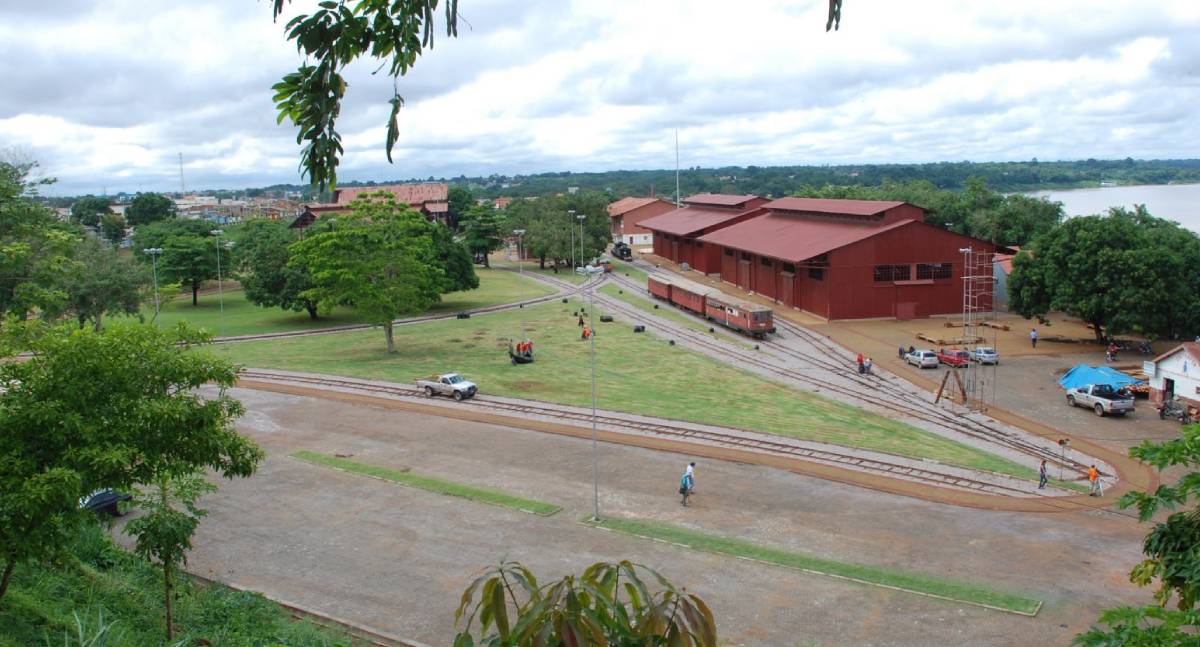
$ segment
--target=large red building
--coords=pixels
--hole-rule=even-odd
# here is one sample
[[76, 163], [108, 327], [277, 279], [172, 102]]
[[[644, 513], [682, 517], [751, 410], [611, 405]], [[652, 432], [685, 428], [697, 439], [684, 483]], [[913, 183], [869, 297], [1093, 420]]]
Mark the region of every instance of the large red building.
[[616, 201], [608, 205], [607, 209], [610, 217], [613, 242], [623, 242], [630, 245], [646, 245], [651, 243], [653, 235], [651, 231], [641, 226], [642, 221], [676, 210], [676, 205], [660, 198], [652, 197], [634, 197], [630, 196]]
[[653, 232], [653, 249], [655, 254], [677, 263], [688, 263], [692, 268], [705, 273], [714, 273], [720, 270], [720, 254], [717, 249], [698, 240], [702, 236], [766, 213], [760, 208], [769, 200], [752, 195], [699, 194], [684, 199], [682, 207], [659, 216], [642, 221], [641, 226]]
[[333, 192], [333, 202], [304, 205], [300, 214], [289, 227], [294, 228], [303, 228], [309, 226], [323, 214], [347, 211], [354, 200], [360, 197], [382, 191], [392, 194], [398, 203], [407, 205], [425, 215], [432, 220], [444, 221], [448, 213], [448, 185], [444, 183], [429, 182], [422, 183], [357, 187], [337, 189]]
[[964, 236], [924, 223], [924, 209], [904, 202], [785, 198], [762, 205], [762, 214], [698, 237], [694, 243], [718, 257], [721, 278], [746, 290], [830, 320], [870, 318], [894, 318], [906, 319], [961, 312], [963, 305], [963, 248], [985, 252], [1006, 251], [994, 244]]

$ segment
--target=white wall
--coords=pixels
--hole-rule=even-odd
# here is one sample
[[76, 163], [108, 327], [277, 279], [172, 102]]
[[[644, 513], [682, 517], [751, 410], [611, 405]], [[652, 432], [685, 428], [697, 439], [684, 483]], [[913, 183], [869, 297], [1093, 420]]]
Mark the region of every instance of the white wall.
[[653, 239], [653, 234], [632, 234], [618, 236], [622, 241], [630, 245], [644, 246], [648, 246], [652, 245]]
[[1200, 366], [1184, 349], [1157, 363], [1155, 372], [1150, 381], [1151, 388], [1160, 391], [1164, 389], [1164, 379], [1174, 379], [1174, 391], [1177, 395], [1194, 400], [1200, 400]]

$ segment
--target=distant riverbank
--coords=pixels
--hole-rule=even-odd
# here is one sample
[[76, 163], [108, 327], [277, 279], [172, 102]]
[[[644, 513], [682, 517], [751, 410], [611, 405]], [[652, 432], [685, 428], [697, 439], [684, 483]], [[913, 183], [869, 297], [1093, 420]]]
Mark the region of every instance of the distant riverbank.
[[1045, 190], [1027, 193], [1029, 195], [1063, 203], [1067, 216], [1091, 215], [1105, 212], [1108, 208], [1120, 206], [1131, 208], [1136, 204], [1144, 204], [1152, 215], [1178, 222], [1187, 229], [1200, 233], [1200, 184], [1174, 184], [1170, 185], [1142, 185], [1063, 190]]

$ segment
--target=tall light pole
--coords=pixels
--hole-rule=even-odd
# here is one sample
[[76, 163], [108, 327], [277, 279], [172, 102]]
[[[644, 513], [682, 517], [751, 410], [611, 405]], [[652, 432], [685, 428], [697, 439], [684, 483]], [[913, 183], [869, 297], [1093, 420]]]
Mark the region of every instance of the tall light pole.
[[595, 337], [596, 339], [595, 318], [594, 287], [589, 292], [590, 311], [589, 316], [592, 334], [590, 335], [591, 355], [591, 379], [592, 413], [593, 466], [593, 476], [594, 502], [593, 521], [599, 521], [598, 492], [598, 455], [597, 422], [596, 370]]
[[158, 285], [157, 281], [156, 262], [157, 257], [163, 253], [163, 248], [144, 248], [142, 252], [152, 257], [152, 267], [153, 281], [155, 296], [155, 322], [160, 312], [160, 301]]
[[224, 336], [223, 323], [223, 288], [220, 257], [221, 259], [221, 248], [223, 247], [227, 250], [233, 248], [234, 241], [225, 241], [223, 244], [221, 237], [224, 232], [219, 229], [214, 229], [209, 232], [216, 238], [217, 256], [218, 287], [220, 315], [219, 316], [219, 331], [218, 336]]
[[[568, 228], [571, 236], [571, 263], [572, 273], [574, 274], [576, 266], [576, 263], [574, 247], [574, 238], [573, 227], [568, 224]], [[571, 209], [567, 211], [569, 218], [573, 218], [575, 215], [575, 209]]]
[[[522, 242], [525, 231], [524, 229], [515, 229], [512, 233], [518, 237], [518, 253], [519, 275], [523, 278], [523, 257]], [[519, 291], [520, 296], [523, 296], [523, 281], [522, 279]]]
[[580, 229], [579, 244], [580, 242], [580, 263], [583, 264], [584, 260], [584, 240], [583, 227], [586, 216], [585, 214], [579, 214], [574, 217], [579, 221]]

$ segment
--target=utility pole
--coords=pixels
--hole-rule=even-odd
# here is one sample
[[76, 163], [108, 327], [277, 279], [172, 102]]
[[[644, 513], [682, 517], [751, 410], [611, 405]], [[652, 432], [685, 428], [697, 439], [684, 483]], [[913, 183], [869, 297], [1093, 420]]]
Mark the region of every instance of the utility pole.
[[676, 206], [681, 208], [680, 181], [679, 148], [678, 129], [676, 127], [675, 132], [675, 151], [676, 173]]

